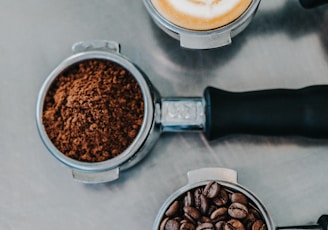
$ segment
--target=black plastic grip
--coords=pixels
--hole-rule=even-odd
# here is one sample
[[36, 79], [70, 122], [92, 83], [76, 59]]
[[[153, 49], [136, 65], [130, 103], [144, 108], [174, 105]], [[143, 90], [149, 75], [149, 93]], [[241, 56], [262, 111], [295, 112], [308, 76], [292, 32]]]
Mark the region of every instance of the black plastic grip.
[[328, 138], [328, 85], [319, 85], [317, 86], [312, 86], [300, 89], [276, 89], [245, 92], [229, 92], [211, 87], [207, 87], [204, 92], [206, 121], [205, 124], [205, 134], [208, 140], [211, 140], [223, 136], [233, 134], [277, 135], [281, 136], [292, 135], [319, 138]]
[[300, 3], [303, 7], [308, 9], [317, 7], [324, 4], [328, 3], [328, 0], [300, 0]]
[[328, 230], [328, 215], [324, 215], [320, 216], [320, 217], [317, 222], [320, 226], [322, 229], [323, 230]]

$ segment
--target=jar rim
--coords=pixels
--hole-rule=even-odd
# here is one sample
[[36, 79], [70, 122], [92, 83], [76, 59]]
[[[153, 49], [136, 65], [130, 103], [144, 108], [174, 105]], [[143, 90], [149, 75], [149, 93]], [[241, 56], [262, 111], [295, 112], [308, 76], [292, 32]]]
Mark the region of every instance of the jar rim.
[[[274, 230], [274, 225], [271, 217], [269, 213], [260, 199], [256, 195], [246, 188], [239, 184], [228, 181], [219, 180], [215, 180], [217, 182], [226, 189], [230, 191], [239, 192], [243, 194], [254, 204], [256, 209], [260, 212], [269, 230]], [[197, 182], [190, 184], [188, 184], [180, 188], [170, 195], [164, 202], [160, 208], [153, 224], [153, 230], [158, 230], [162, 219], [168, 207], [178, 198], [182, 195], [191, 190], [205, 185], [209, 182], [214, 180], [204, 180], [206, 181]]]

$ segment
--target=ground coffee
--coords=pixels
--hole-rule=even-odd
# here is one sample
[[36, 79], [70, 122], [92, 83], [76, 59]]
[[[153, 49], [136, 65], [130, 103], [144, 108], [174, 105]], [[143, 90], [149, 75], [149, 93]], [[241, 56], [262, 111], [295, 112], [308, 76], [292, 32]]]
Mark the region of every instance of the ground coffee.
[[142, 92], [137, 82], [130, 72], [118, 64], [108, 60], [98, 59], [82, 61], [73, 65], [60, 74], [55, 80], [50, 87], [45, 98], [43, 113], [43, 124], [48, 135], [55, 146], [64, 154], [69, 157], [80, 161], [91, 162], [98, 162], [107, 160], [115, 157], [121, 153], [132, 143], [139, 131], [143, 121], [144, 108], [144, 104]]
[[265, 223], [258, 209], [249, 200], [243, 193], [231, 191], [215, 181], [211, 181], [205, 185], [190, 190], [183, 194], [170, 204], [161, 221], [160, 228], [159, 230], [267, 230], [266, 223]]

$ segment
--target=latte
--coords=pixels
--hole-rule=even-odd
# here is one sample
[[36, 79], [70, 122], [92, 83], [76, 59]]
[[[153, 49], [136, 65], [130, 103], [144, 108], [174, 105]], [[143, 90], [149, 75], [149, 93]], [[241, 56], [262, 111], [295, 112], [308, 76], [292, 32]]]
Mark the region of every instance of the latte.
[[243, 14], [251, 4], [252, 0], [151, 0], [154, 7], [158, 12], [163, 17], [172, 23], [180, 27], [191, 30], [209, 30], [218, 28], [229, 24], [235, 20]]

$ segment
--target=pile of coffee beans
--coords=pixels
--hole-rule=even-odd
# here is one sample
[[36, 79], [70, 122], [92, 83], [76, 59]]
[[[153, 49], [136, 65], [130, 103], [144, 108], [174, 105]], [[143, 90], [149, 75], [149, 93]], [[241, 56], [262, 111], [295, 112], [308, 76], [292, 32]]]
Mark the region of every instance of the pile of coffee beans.
[[257, 209], [244, 194], [237, 192], [231, 191], [215, 181], [211, 181], [204, 185], [188, 191], [172, 202], [166, 211], [161, 221], [160, 230], [266, 230], [267, 228], [265, 222]]

